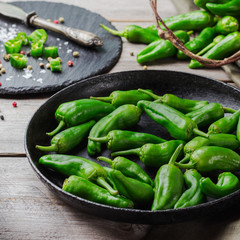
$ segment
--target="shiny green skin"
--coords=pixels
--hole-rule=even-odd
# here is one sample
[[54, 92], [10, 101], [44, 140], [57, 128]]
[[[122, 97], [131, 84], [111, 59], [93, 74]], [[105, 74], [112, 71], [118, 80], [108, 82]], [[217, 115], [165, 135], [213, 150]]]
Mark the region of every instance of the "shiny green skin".
[[107, 136], [101, 138], [91, 139], [92, 140], [97, 142], [106, 143], [107, 143], [107, 148], [112, 151], [117, 151], [124, 150], [141, 147], [145, 144], [149, 143], [153, 143], [156, 144], [166, 142], [166, 140], [151, 134], [139, 132], [135, 132], [123, 130], [113, 130], [109, 132]]
[[18, 69], [21, 69], [25, 67], [28, 60], [28, 58], [24, 55], [16, 53], [12, 53], [14, 54], [11, 54], [10, 61], [11, 66]]
[[[239, 50], [240, 50], [240, 33], [238, 32], [234, 32], [229, 34], [228, 34], [223, 40], [218, 43], [207, 52], [202, 57], [210, 59], [220, 60], [230, 56]], [[193, 59], [192, 59], [189, 65], [190, 68], [199, 68], [203, 67], [203, 65], [195, 60]]]
[[33, 42], [31, 43], [42, 42], [44, 44], [47, 40], [48, 36], [46, 31], [43, 29], [37, 29], [28, 36], [29, 41]]
[[61, 63], [59, 58], [53, 58], [55, 59], [51, 59], [49, 62], [50, 64], [50, 68], [52, 72], [61, 72]]
[[212, 13], [219, 16], [233, 16], [237, 17], [240, 16], [240, 0], [232, 0], [230, 1], [222, 4], [208, 3], [206, 5], [207, 9]]
[[174, 206], [174, 209], [190, 207], [193, 206], [203, 203], [205, 199], [205, 196], [202, 191], [200, 187], [200, 181], [201, 177], [202, 177], [200, 173], [199, 173], [194, 169], [189, 169], [191, 170], [187, 170], [184, 174], [184, 181], [187, 187], [187, 189], [181, 196]]
[[240, 118], [240, 117], [239, 117], [237, 125], [236, 135], [238, 140], [240, 141], [240, 119], [239, 121]]
[[211, 124], [208, 129], [208, 133], [230, 133], [234, 132], [237, 128], [238, 120], [240, 116], [240, 108], [239, 110], [232, 114], [224, 117]]
[[116, 187], [120, 195], [121, 195], [131, 200], [135, 203], [139, 205], [146, 205], [150, 203], [151, 203], [154, 194], [153, 193], [153, 189], [150, 185], [137, 180], [132, 178], [126, 177], [124, 174], [117, 170], [112, 169], [110, 172], [110, 176]]
[[58, 53], [58, 47], [56, 46], [48, 46], [50, 47], [45, 47], [44, 50], [44, 57], [46, 58], [50, 57], [53, 58], [57, 58], [59, 56]]
[[[109, 163], [112, 169], [118, 170], [123, 173], [126, 177], [132, 178], [142, 182], [151, 185], [149, 186], [153, 186], [153, 182], [146, 172], [136, 163], [124, 157], [117, 157], [113, 160], [108, 159], [108, 161], [105, 160], [105, 162]], [[104, 159], [100, 157], [98, 157], [98, 160], [103, 160], [104, 162]]]
[[[113, 106], [118, 107], [122, 105], [129, 104], [137, 105], [137, 102], [141, 100], [147, 100], [151, 101], [153, 99], [148, 94], [140, 92], [137, 90], [130, 90], [122, 91], [118, 90], [112, 92], [109, 97], [89, 97], [92, 99], [98, 100], [106, 102], [111, 103]], [[152, 90], [151, 90], [147, 90], [145, 91], [152, 92]]]
[[207, 138], [199, 136], [195, 137], [191, 140], [192, 141], [187, 142], [185, 146], [184, 147], [184, 154], [188, 156], [192, 154], [195, 150], [203, 146], [208, 146], [210, 144], [210, 140]]
[[208, 12], [199, 10], [194, 11], [183, 14], [177, 15], [164, 19], [165, 24], [172, 30], [201, 30], [207, 27], [211, 27], [212, 26], [216, 23], [217, 19], [216, 17]]
[[22, 40], [14, 39], [10, 40], [9, 40], [4, 43], [5, 50], [7, 54], [18, 53], [20, 52], [22, 44]]
[[239, 28], [239, 24], [237, 19], [232, 16], [226, 16], [222, 18], [221, 18], [216, 25], [216, 30], [218, 34], [221, 34], [226, 35], [232, 32], [234, 32], [238, 30]]
[[110, 33], [114, 35], [115, 35], [126, 38], [129, 42], [136, 43], [142, 43], [147, 44], [159, 39], [158, 33], [156, 27], [151, 27], [143, 28], [139, 26], [135, 25], [130, 25], [126, 26], [124, 30], [122, 32], [111, 29], [102, 24], [100, 24], [101, 27]]
[[[149, 62], [160, 59], [171, 57], [175, 56], [177, 52], [177, 48], [168, 40], [160, 39], [151, 43], [138, 53], [137, 58], [137, 62], [140, 64], [147, 62]], [[181, 42], [185, 43], [189, 41], [189, 35], [184, 31], [180, 30], [173, 33], [179, 38]]]
[[133, 208], [134, 204], [131, 200], [124, 198], [120, 196], [114, 196], [110, 194], [107, 190], [103, 188], [98, 186], [82, 177], [76, 176], [70, 176], [69, 178], [64, 181], [62, 189], [67, 192], [87, 200], [102, 204], [120, 208]]
[[194, 121], [195, 121], [199, 128], [203, 127], [208, 126], [212, 123], [223, 117], [224, 117], [224, 110], [221, 104], [217, 103], [211, 103], [203, 107], [192, 112], [187, 113], [186, 115]]
[[39, 42], [35, 42], [31, 44], [31, 49], [30, 53], [31, 51], [31, 56], [34, 57], [41, 57], [43, 54], [43, 44], [40, 40]]
[[42, 151], [54, 151], [60, 153], [65, 153], [71, 150], [76, 147], [76, 146], [82, 142], [89, 132], [90, 130], [96, 122], [93, 120], [89, 121], [80, 125], [69, 128], [66, 129], [55, 135], [51, 140], [51, 146], [46, 146], [48, 147], [36, 145], [36, 148]]
[[[89, 137], [93, 137], [96, 138], [106, 136], [111, 130], [122, 129], [126, 129], [132, 127], [138, 123], [140, 119], [142, 111], [137, 106], [129, 104], [127, 104], [119, 107], [115, 110], [106, 116], [102, 118], [94, 125], [89, 134]], [[101, 152], [101, 143], [97, 142], [95, 142], [89, 139], [87, 147], [87, 152], [88, 150], [89, 155], [94, 155]]]
[[222, 147], [214, 146], [204, 146], [199, 148], [192, 153], [190, 157], [190, 162], [186, 164], [176, 163], [174, 164], [180, 168], [189, 169], [193, 168], [201, 172], [208, 172], [216, 170], [223, 171], [229, 171], [231, 172], [240, 171], [240, 157], [237, 153], [230, 149]]
[[[199, 35], [192, 40], [188, 41], [185, 45], [185, 47], [189, 50], [194, 53], [197, 53], [211, 43], [216, 35], [216, 31], [215, 27], [207, 27], [202, 30]], [[180, 50], [178, 50], [177, 57], [179, 59], [187, 59], [190, 58], [186, 55]]]
[[230, 172], [224, 172], [218, 175], [218, 181], [215, 185], [208, 176], [208, 178], [202, 178], [200, 181], [200, 185], [202, 192], [203, 192], [208, 196], [214, 198], [220, 198], [228, 195], [240, 189], [240, 183], [239, 179], [235, 175]]
[[160, 210], [170, 209], [174, 207], [175, 203], [177, 202], [181, 195], [183, 190], [184, 180], [182, 171], [177, 167], [171, 164], [166, 164], [161, 167], [160, 168], [157, 173], [154, 182], [154, 188], [155, 190], [154, 199], [151, 210], [153, 211]]
[[232, 0], [194, 0], [194, 2], [197, 6], [206, 10], [208, 10], [206, 6], [207, 3], [216, 3], [220, 4], [225, 3], [230, 1]]
[[173, 138], [178, 139], [185, 141], [189, 141], [193, 138], [194, 134], [193, 130], [197, 128], [197, 124], [190, 118], [186, 116], [182, 113], [175, 109], [167, 105], [160, 103], [145, 101], [139, 101], [137, 106], [144, 110], [149, 117], [156, 122], [162, 126], [167, 129], [167, 130]]
[[181, 144], [185, 144], [185, 142], [181, 140], [173, 140], [158, 144], [146, 144], [144, 145], [140, 148], [132, 149], [124, 151], [115, 152], [110, 155], [114, 157], [116, 156], [127, 155], [135, 154], [133, 155], [138, 155], [140, 159], [146, 166], [155, 167], [160, 167], [164, 164], [168, 163], [171, 157], [175, 151], [177, 147]]
[[24, 32], [19, 32], [16, 37], [17, 38], [14, 38], [22, 41], [22, 45], [25, 45], [23, 46], [28, 45], [29, 41], [26, 33]]

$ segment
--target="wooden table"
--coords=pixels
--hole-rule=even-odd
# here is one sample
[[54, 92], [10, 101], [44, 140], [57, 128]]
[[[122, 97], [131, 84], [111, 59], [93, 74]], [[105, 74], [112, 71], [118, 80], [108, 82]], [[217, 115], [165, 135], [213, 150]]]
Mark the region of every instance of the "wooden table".
[[[216, 213], [216, 217], [182, 223], [158, 226], [140, 225], [115, 222], [106, 220], [82, 213], [55, 197], [37, 177], [30, 166], [26, 157], [24, 149], [24, 133], [28, 122], [36, 109], [48, 99], [50, 95], [41, 96], [23, 97], [14, 96], [10, 98], [2, 96], [0, 100], [0, 109], [5, 119], [0, 121], [1, 136], [0, 141], [0, 239], [122, 239], [186, 239], [210, 239], [239, 240], [240, 232], [240, 207], [234, 207], [227, 212], [221, 213]], [[129, 24], [135, 24], [146, 26], [152, 23], [153, 15], [147, 0], [116, 1], [106, 0], [67, 0], [55, 0], [51, 2], [61, 2], [82, 7], [98, 13], [113, 23], [118, 29], [122, 29]], [[233, 84], [221, 69], [213, 70], [189, 70], [186, 63], [171, 59], [148, 65], [148, 69], [165, 69], [190, 72], [224, 81], [228, 84]], [[142, 66], [138, 65], [135, 58], [136, 54], [144, 47], [140, 44], [131, 44], [123, 39], [123, 51], [120, 60], [111, 72], [130, 70], [142, 70]], [[163, 18], [177, 13], [171, 1], [161, 0], [158, 5]], [[12, 101], [17, 101], [19, 107], [13, 108]], [[134, 52], [135, 56], [130, 56], [130, 52]]]

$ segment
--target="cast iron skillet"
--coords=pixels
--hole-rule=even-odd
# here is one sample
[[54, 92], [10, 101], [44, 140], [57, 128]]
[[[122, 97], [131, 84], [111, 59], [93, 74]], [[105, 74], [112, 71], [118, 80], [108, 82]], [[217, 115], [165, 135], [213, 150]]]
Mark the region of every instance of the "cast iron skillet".
[[[55, 128], [57, 124], [54, 118], [54, 112], [61, 103], [81, 98], [88, 98], [91, 96], [106, 96], [115, 90], [125, 90], [142, 88], [151, 89], [157, 94], [162, 95], [166, 93], [172, 93], [184, 98], [204, 100], [211, 102], [218, 102], [225, 106], [238, 109], [240, 105], [240, 91], [233, 87], [211, 79], [187, 73], [171, 71], [151, 71], [129, 71], [103, 75], [90, 78], [70, 86], [59, 92], [54, 95], [36, 111], [29, 123], [26, 130], [25, 139], [25, 148], [29, 162], [38, 176], [56, 195], [69, 204], [85, 212], [111, 220], [147, 224], [159, 224], [186, 221], [213, 214], [229, 207], [233, 204], [240, 200], [240, 190], [234, 193], [218, 200], [208, 199], [207, 202], [194, 207], [175, 210], [153, 211], [142, 209], [122, 209], [95, 203], [72, 195], [61, 190], [61, 188], [64, 177], [51, 170], [38, 165], [38, 159], [43, 153], [35, 149], [35, 144], [48, 145], [50, 140], [45, 133]], [[170, 140], [169, 134], [161, 127], [157, 124], [153, 122], [150, 118], [143, 114], [140, 122], [133, 130], [152, 133]], [[73, 154], [94, 160], [96, 159], [88, 156], [86, 149], [86, 142], [68, 154]], [[157, 169], [145, 168], [137, 158], [130, 158], [137, 162], [154, 178]], [[110, 156], [110, 152], [104, 148], [102, 155], [106, 156]], [[105, 166], [106, 163], [98, 162]], [[213, 179], [218, 174], [214, 174]]]

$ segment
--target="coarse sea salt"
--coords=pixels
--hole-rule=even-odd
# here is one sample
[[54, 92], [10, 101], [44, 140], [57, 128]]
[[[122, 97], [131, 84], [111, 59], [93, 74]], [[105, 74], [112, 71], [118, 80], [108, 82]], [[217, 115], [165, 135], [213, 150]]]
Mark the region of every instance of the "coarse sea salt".
[[0, 41], [5, 42], [16, 37], [16, 32], [17, 34], [18, 30], [16, 27], [5, 28], [7, 27], [0, 27]]
[[8, 76], [10, 77], [6, 78], [6, 81], [8, 81], [12, 80], [13, 76]]
[[43, 79], [41, 78], [40, 78], [35, 81], [42, 83], [43, 83]]
[[42, 69], [44, 70], [40, 70], [40, 73], [46, 73], [46, 70]]
[[25, 68], [23, 69], [24, 71], [23, 77], [26, 79], [28, 79], [32, 77], [32, 70], [27, 69], [29, 68]]
[[72, 51], [72, 49], [68, 49], [67, 52], [67, 53], [71, 53]]

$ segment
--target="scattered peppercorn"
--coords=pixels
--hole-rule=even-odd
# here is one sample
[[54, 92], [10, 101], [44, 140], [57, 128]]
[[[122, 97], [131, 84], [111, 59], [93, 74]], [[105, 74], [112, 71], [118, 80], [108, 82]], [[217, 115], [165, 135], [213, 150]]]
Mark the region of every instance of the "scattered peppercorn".
[[32, 65], [28, 65], [27, 68], [28, 70], [32, 70]]
[[9, 61], [10, 59], [10, 54], [3, 54], [3, 58], [5, 61]]
[[64, 19], [65, 18], [61, 17], [58, 19], [60, 23], [64, 23]]
[[25, 55], [25, 51], [20, 51], [20, 54]]
[[73, 57], [79, 57], [79, 52], [78, 51], [74, 51], [73, 53]]
[[12, 104], [13, 107], [17, 107], [17, 102], [14, 101]]
[[44, 68], [44, 63], [42, 62], [39, 64], [40, 68]]
[[73, 66], [73, 62], [72, 61], [68, 61], [68, 66], [71, 67]]
[[48, 57], [47, 59], [48, 61], [52, 60], [52, 57]]
[[143, 67], [143, 70], [147, 70], [147, 66], [145, 64]]
[[58, 20], [54, 20], [53, 23], [58, 24], [60, 22]]
[[62, 59], [59, 57], [56, 58], [59, 59], [60, 63], [62, 63]]
[[0, 115], [1, 120], [4, 120], [4, 116], [2, 115]]
[[31, 56], [31, 52], [29, 51], [27, 51], [26, 55], [29, 56]]
[[50, 69], [51, 68], [50, 63], [47, 63], [46, 66], [47, 69]]
[[5, 74], [6, 73], [6, 69], [4, 68], [2, 68], [1, 71], [1, 73]]
[[3, 67], [2, 63], [1, 65], [0, 63], [0, 69], [4, 68]]
[[0, 59], [0, 65], [2, 63]]
[[0, 86], [1, 88], [2, 84], [0, 81]]
[[130, 52], [130, 56], [134, 56], [134, 52]]

